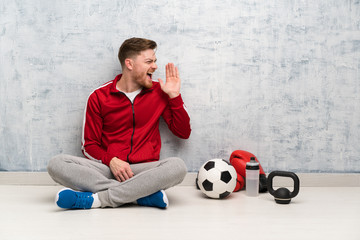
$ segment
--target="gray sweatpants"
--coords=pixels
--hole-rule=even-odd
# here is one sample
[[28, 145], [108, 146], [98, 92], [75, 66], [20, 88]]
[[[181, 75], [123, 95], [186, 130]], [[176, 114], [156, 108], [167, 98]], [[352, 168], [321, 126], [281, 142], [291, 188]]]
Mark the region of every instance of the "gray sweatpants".
[[147, 196], [160, 190], [165, 190], [182, 182], [187, 172], [185, 163], [179, 158], [169, 158], [154, 162], [134, 164], [129, 165], [135, 176], [121, 183], [115, 179], [109, 167], [102, 163], [90, 160], [85, 158], [62, 154], [51, 159], [48, 164], [48, 172], [54, 181], [66, 187], [79, 191], [86, 191], [98, 193], [99, 199], [101, 203], [101, 207], [117, 207], [127, 203], [133, 202], [140, 198]]

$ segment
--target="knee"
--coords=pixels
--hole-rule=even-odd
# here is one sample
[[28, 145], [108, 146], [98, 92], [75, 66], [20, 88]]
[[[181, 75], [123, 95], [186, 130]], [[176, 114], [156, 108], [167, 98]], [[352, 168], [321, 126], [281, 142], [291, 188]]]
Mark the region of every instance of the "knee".
[[180, 158], [174, 157], [171, 162], [173, 163], [173, 168], [175, 171], [178, 178], [182, 180], [181, 181], [184, 179], [187, 173], [187, 167], [184, 161]]
[[62, 154], [61, 154], [54, 157], [49, 161], [47, 166], [47, 170], [50, 176], [51, 176], [55, 173], [59, 171], [59, 169], [61, 169], [62, 164], [64, 161], [66, 155]]

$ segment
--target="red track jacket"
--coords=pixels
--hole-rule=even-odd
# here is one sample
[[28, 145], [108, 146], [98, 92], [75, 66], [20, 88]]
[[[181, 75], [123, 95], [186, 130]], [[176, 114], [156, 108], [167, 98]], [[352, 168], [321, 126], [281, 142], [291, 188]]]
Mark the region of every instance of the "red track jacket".
[[122, 160], [132, 163], [148, 162], [159, 160], [161, 145], [161, 140], [159, 130], [159, 124], [160, 116], [162, 116], [171, 131], [177, 136], [185, 139], [189, 137], [191, 132], [190, 123], [190, 119], [185, 108], [181, 95], [175, 98], [170, 99], [167, 94], [162, 91], [158, 82], [153, 82], [153, 87], [148, 89], [143, 89], [135, 98], [132, 104], [125, 94], [116, 89], [116, 83], [121, 77], [121, 73], [113, 80], [108, 82], [95, 90], [90, 95], [85, 110], [82, 140], [82, 149], [83, 153], [87, 158], [100, 161], [108, 165], [113, 157], [117, 157]]

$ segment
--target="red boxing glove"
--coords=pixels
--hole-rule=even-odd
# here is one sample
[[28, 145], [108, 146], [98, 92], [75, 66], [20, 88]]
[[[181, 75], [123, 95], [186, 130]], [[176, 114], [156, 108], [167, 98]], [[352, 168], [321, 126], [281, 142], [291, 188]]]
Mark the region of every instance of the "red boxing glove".
[[240, 191], [240, 190], [244, 188], [245, 183], [245, 179], [238, 173], [237, 174], [237, 181], [236, 186], [234, 190], [234, 192]]
[[[238, 174], [238, 182], [234, 191], [238, 191], [244, 188], [246, 175], [246, 163], [249, 162], [251, 157], [255, 157], [255, 161], [259, 162], [257, 158], [256, 157], [256, 156], [249, 152], [241, 150], [236, 150], [231, 154], [230, 158], [230, 162], [233, 166]], [[260, 181], [259, 192], [265, 192], [267, 191], [266, 182], [266, 175], [260, 163], [259, 163], [260, 171]]]

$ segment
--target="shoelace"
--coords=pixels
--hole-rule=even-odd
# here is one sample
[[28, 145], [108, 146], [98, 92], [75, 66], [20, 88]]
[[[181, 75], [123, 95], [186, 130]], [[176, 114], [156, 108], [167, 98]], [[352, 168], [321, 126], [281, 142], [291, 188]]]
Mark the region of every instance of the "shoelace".
[[79, 194], [76, 193], [77, 199], [75, 204], [74, 205], [75, 208], [81, 208], [85, 209], [87, 208], [91, 208], [92, 203], [91, 199], [92, 201], [91, 195]]

